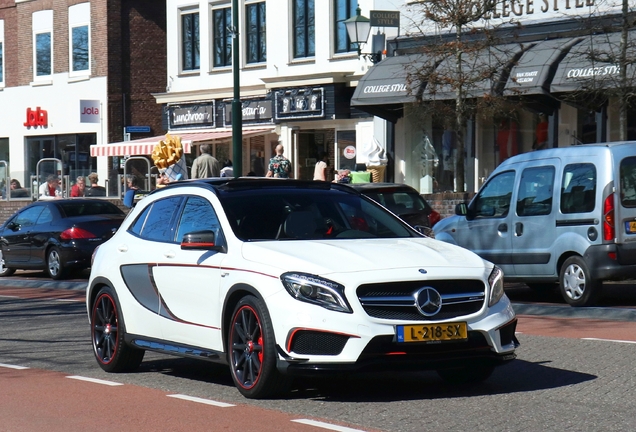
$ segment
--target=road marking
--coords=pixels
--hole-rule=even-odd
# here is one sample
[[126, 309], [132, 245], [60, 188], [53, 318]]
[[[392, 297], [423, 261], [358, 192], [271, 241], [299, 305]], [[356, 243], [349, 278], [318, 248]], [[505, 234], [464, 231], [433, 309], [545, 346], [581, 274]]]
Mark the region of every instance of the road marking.
[[216, 401], [195, 397], [179, 394], [166, 395], [170, 397], [190, 401], [204, 404], [211, 405], [224, 408], [227, 407], [233, 407], [236, 405]]
[[636, 341], [619, 340], [615, 340], [598, 338], [582, 338], [582, 340], [600, 341], [613, 342], [621, 343], [636, 344]]
[[363, 432], [362, 430], [345, 427], [317, 421], [305, 419], [298, 419], [290, 421], [295, 422], [313, 426], [325, 429], [341, 432]]
[[111, 386], [120, 386], [125, 384], [115, 382], [97, 379], [79, 376], [68, 376], [65, 378], [73, 379], [95, 383], [100, 384]]
[[0, 367], [8, 368], [13, 369], [22, 370], [29, 369], [29, 367], [19, 366], [15, 365], [5, 364], [0, 363]]

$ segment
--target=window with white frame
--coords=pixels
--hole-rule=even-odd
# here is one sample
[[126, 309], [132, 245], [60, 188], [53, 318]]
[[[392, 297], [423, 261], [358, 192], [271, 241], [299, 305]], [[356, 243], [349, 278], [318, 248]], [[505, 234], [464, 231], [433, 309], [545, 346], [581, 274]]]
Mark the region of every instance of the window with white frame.
[[223, 7], [221, 8], [216, 8], [212, 10], [213, 29], [213, 42], [212, 46], [213, 52], [213, 67], [223, 67], [232, 65], [232, 36], [229, 29], [232, 27], [231, 7]]
[[349, 39], [344, 22], [347, 19], [356, 15], [357, 0], [333, 0], [334, 4], [334, 20], [335, 18], [334, 27], [334, 53], [344, 53], [354, 51], [357, 49], [353, 45]]
[[182, 71], [192, 71], [199, 70], [200, 66], [200, 44], [199, 21], [199, 11], [183, 11], [181, 14], [181, 45], [182, 67]]
[[53, 26], [53, 10], [44, 10], [33, 13], [32, 18], [33, 41], [34, 51], [33, 49], [34, 59], [34, 77], [36, 80], [46, 78], [50, 78], [53, 72], [52, 32]]
[[261, 63], [266, 61], [266, 2], [262, 1], [256, 3], [246, 4], [246, 59], [247, 63]]
[[315, 15], [314, 0], [293, 0], [293, 39], [294, 43], [293, 50], [293, 58], [313, 57], [315, 54]]
[[0, 20], [0, 87], [4, 87], [4, 82], [5, 84], [4, 77], [4, 20]]
[[69, 63], [69, 75], [85, 75], [90, 73], [90, 3], [81, 3], [69, 7]]

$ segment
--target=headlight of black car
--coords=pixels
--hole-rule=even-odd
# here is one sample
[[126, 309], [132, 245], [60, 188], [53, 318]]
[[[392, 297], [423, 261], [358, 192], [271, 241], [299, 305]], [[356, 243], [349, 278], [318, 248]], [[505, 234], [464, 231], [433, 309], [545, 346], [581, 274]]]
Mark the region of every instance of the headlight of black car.
[[344, 292], [344, 286], [340, 284], [318, 276], [299, 272], [290, 272], [282, 275], [281, 280], [284, 286], [291, 296], [298, 300], [317, 305], [333, 311], [353, 313], [346, 299]]
[[503, 297], [504, 293], [504, 278], [503, 271], [495, 265], [488, 279], [490, 287], [490, 293], [489, 306], [493, 306], [495, 304]]

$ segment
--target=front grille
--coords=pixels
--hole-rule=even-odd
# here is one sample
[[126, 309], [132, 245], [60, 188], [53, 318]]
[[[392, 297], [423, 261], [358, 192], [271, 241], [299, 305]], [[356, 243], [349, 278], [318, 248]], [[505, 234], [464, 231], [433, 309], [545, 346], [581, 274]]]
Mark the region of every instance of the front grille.
[[[428, 280], [424, 281], [396, 282], [360, 285], [357, 290], [358, 299], [368, 315], [375, 318], [411, 321], [439, 321], [476, 313], [482, 308], [485, 300], [485, 287], [482, 281], [476, 280]], [[420, 313], [415, 304], [415, 293], [421, 288], [426, 286], [433, 288], [438, 291], [442, 298], [442, 306], [440, 311], [433, 316], [425, 316]]]
[[295, 333], [291, 342], [290, 351], [298, 354], [311, 355], [339, 355], [342, 351], [349, 337], [345, 335], [321, 332], [302, 330]]

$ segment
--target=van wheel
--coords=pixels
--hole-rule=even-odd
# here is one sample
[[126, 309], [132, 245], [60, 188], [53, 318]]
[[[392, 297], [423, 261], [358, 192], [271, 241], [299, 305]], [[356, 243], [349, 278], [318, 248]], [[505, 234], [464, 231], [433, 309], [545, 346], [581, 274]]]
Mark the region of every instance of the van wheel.
[[591, 278], [590, 272], [587, 264], [584, 259], [579, 256], [572, 256], [566, 260], [560, 271], [560, 291], [565, 301], [572, 306], [578, 307], [594, 305], [599, 295], [602, 284], [598, 281]]

